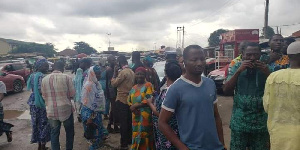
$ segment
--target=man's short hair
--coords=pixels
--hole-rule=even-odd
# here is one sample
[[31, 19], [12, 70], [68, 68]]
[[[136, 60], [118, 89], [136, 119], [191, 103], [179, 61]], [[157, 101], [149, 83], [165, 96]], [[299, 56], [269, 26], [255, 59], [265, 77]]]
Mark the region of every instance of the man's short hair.
[[276, 36], [279, 36], [284, 37], [280, 34], [275, 34], [269, 39], [269, 43], [270, 43], [272, 39]]
[[124, 55], [120, 55], [117, 59], [117, 61], [121, 64], [128, 64], [126, 57]]
[[246, 44], [245, 45], [244, 53], [245, 51], [249, 46], [252, 47], [257, 47], [261, 52], [261, 48], [259, 44], [254, 42], [249, 42]]
[[65, 63], [63, 61], [59, 60], [60, 61], [56, 61], [53, 66], [53, 69], [56, 70], [63, 70], [65, 66]]
[[187, 59], [188, 54], [191, 49], [195, 49], [203, 51], [201, 50], [203, 50], [201, 46], [197, 45], [190, 45], [186, 47], [183, 52], [183, 58], [186, 59]]

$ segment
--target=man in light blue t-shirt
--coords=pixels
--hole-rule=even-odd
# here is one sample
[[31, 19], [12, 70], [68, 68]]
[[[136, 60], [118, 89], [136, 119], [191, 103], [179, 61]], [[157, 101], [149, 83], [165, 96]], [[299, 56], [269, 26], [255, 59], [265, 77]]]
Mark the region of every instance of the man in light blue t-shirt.
[[[189, 149], [194, 150], [224, 150], [224, 139], [223, 135], [222, 122], [218, 112], [217, 106], [216, 89], [215, 84], [212, 80], [205, 77], [201, 77], [205, 64], [205, 57], [201, 47], [197, 45], [191, 45], [186, 47], [183, 53], [184, 62], [186, 71], [186, 74], [179, 79], [169, 88], [162, 106], [162, 109], [159, 118], [159, 128], [169, 141], [170, 140], [179, 150], [185, 150]], [[174, 133], [168, 123], [168, 122], [174, 112], [178, 122], [178, 124], [180, 139]]]

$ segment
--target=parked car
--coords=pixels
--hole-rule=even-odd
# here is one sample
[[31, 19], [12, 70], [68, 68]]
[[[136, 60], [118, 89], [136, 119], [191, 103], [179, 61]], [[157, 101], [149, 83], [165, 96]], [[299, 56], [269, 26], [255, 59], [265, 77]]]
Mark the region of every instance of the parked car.
[[228, 71], [229, 64], [224, 67], [220, 69], [217, 69], [212, 71], [208, 74], [208, 78], [212, 79], [215, 82], [217, 90], [218, 90], [218, 92], [222, 93], [223, 89], [222, 90], [224, 83], [224, 82], [227, 76], [226, 73], [227, 69]]
[[9, 92], [13, 91], [14, 92], [19, 93], [17, 92], [22, 92], [24, 87], [25, 87], [25, 82], [23, 77], [18, 75], [10, 74], [8, 74], [5, 72], [0, 71], [0, 81], [4, 82], [4, 83], [6, 86], [6, 91]]
[[25, 81], [26, 81], [30, 74], [30, 70], [26, 68], [26, 65], [21, 63], [3, 63], [5, 64], [0, 64], [0, 71], [4, 72], [8, 74], [13, 74], [22, 76]]

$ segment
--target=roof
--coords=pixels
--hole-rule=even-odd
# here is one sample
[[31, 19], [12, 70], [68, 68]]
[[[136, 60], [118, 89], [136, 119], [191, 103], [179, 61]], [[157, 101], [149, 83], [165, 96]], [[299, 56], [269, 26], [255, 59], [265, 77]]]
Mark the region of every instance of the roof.
[[78, 52], [72, 49], [66, 49], [60, 52], [58, 52], [58, 55], [63, 56], [74, 56], [78, 54]]
[[15, 45], [24, 44], [28, 44], [33, 42], [27, 42], [15, 40], [10, 39], [0, 38], [0, 40], [4, 41], [11, 45]]
[[297, 31], [292, 34], [292, 37], [300, 37], [300, 30], [298, 31]]

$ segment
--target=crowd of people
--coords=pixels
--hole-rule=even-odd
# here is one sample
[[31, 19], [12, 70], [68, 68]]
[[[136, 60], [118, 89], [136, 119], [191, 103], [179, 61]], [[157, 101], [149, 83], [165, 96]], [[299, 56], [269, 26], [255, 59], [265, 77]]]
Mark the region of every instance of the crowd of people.
[[[106, 64], [92, 65], [92, 59], [84, 58], [79, 61], [79, 67], [74, 78], [64, 74], [64, 63], [59, 61], [54, 64], [54, 71], [47, 76], [48, 62], [43, 59], [37, 61], [34, 67], [35, 71], [28, 80], [27, 88], [32, 91], [28, 103], [30, 110], [32, 129], [31, 143], [38, 143], [38, 150], [45, 150], [47, 142], [51, 141], [51, 150], [60, 150], [59, 140], [61, 124], [63, 124], [66, 132], [66, 150], [72, 150], [74, 139], [74, 114], [84, 127], [84, 136], [90, 144], [89, 150], [93, 150], [102, 147], [109, 134], [120, 133], [121, 137], [119, 149], [144, 150], [171, 150], [175, 149], [186, 150], [222, 150], [227, 149], [224, 140], [222, 122], [218, 109], [218, 101], [215, 83], [211, 79], [201, 76], [205, 68], [205, 56], [201, 47], [197, 45], [190, 45], [184, 49], [182, 57], [168, 57], [165, 66], [165, 77], [161, 83], [153, 65], [152, 57], [145, 57], [142, 61], [138, 52], [132, 52], [133, 65], [129, 66], [125, 56], [109, 56]], [[271, 50], [270, 54], [262, 54], [259, 44], [246, 41], [240, 44], [240, 56], [233, 60], [228, 69], [228, 75], [223, 88], [225, 94], [233, 96], [233, 110], [230, 125], [231, 133], [230, 150], [241, 150], [252, 149], [259, 150], [300, 150], [300, 42], [282, 38], [278, 33], [270, 39], [269, 43]], [[13, 140], [10, 129], [13, 125], [3, 122], [3, 109], [0, 103], [0, 134], [5, 132], [9, 141]], [[5, 85], [0, 83], [0, 102], [5, 94]], [[108, 126], [104, 128], [103, 119], [109, 119]], [[72, 104], [71, 99], [75, 104], [75, 110]]]

